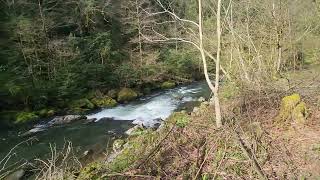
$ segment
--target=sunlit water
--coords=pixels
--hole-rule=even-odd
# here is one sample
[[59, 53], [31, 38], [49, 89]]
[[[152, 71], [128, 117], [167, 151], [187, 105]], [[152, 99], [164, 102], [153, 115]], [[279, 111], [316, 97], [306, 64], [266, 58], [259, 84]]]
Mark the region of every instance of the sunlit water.
[[[37, 133], [33, 136], [37, 139], [31, 142], [22, 144], [14, 150], [14, 155], [10, 161], [13, 162], [22, 159], [26, 159], [30, 160], [38, 157], [45, 158], [50, 151], [50, 144], [56, 145], [58, 150], [62, 148], [66, 141], [71, 141], [73, 145], [75, 152], [80, 154], [89, 149], [93, 149], [96, 151], [102, 151], [110, 145], [115, 138], [123, 137], [125, 131], [134, 126], [134, 124], [142, 123], [146, 126], [152, 126], [154, 122], [153, 120], [159, 118], [164, 119], [170, 116], [175, 111], [184, 109], [187, 110], [191, 110], [194, 106], [198, 104], [197, 100], [200, 96], [207, 98], [210, 96], [209, 91], [205, 83], [200, 82], [185, 86], [182, 86], [169, 90], [153, 93], [152, 95], [144, 97], [125, 105], [120, 105], [114, 108], [108, 109], [102, 109], [88, 115], [87, 118], [95, 118], [98, 120], [94, 123], [87, 124], [83, 121], [76, 122], [66, 125], [57, 126], [48, 128], [44, 131]], [[29, 138], [20, 136], [20, 134], [32, 128], [27, 126], [18, 130], [17, 129], [2, 131], [0, 131], [0, 159], [6, 155], [13, 146]], [[112, 120], [99, 120], [106, 117], [114, 119]], [[44, 126], [49, 120], [40, 123]]]

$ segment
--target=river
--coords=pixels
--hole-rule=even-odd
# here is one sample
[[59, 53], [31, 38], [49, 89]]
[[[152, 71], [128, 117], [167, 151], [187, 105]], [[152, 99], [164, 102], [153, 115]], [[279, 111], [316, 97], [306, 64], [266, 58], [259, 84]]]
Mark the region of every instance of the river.
[[[19, 160], [31, 160], [37, 158], [47, 158], [50, 154], [50, 144], [57, 147], [57, 150], [61, 149], [66, 142], [70, 141], [76, 153], [81, 154], [89, 149], [93, 149], [97, 152], [102, 152], [111, 145], [113, 140], [125, 136], [124, 132], [134, 126], [134, 124], [140, 123], [146, 126], [152, 126], [153, 120], [158, 118], [165, 119], [170, 116], [173, 112], [183, 110], [191, 111], [193, 107], [199, 105], [198, 98], [201, 97], [209, 98], [210, 92], [207, 86], [204, 82], [197, 82], [189, 85], [179, 86], [173, 89], [157, 92], [126, 104], [120, 105], [114, 108], [97, 110], [87, 115], [88, 118], [97, 118], [96, 122], [88, 124], [80, 121], [65, 125], [51, 127], [41, 132], [36, 133], [33, 140], [27, 143], [23, 143], [13, 151], [14, 154], [8, 163], [10, 164]], [[23, 128], [5, 131], [0, 131], [0, 160], [17, 144], [31, 137], [20, 136], [24, 132], [31, 128], [27, 126]], [[50, 120], [42, 120], [39, 124], [45, 125]], [[99, 120], [106, 117], [110, 120]]]

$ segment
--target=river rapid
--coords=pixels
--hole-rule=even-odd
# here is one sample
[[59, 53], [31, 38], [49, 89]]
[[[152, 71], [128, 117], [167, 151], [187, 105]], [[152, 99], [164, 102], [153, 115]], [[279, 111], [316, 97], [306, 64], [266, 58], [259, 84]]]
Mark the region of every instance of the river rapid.
[[[203, 82], [197, 82], [189, 85], [179, 86], [173, 89], [157, 92], [126, 104], [120, 105], [110, 109], [100, 109], [87, 115], [88, 119], [96, 118], [95, 123], [86, 123], [82, 121], [78, 121], [70, 124], [50, 127], [42, 131], [32, 135], [33, 140], [21, 144], [13, 150], [13, 155], [8, 164], [22, 160], [31, 160], [37, 158], [48, 158], [50, 155], [50, 145], [60, 151], [67, 142], [72, 142], [73, 149], [75, 153], [80, 155], [92, 148], [96, 152], [102, 152], [110, 147], [114, 139], [125, 137], [125, 132], [137, 124], [142, 124], [147, 127], [153, 126], [156, 118], [164, 120], [174, 112], [183, 110], [190, 111], [196, 106], [201, 103], [197, 100], [201, 97], [208, 99], [210, 95], [209, 87]], [[20, 136], [31, 127], [27, 126], [21, 129], [0, 130], [0, 160], [17, 144], [26, 140], [31, 137]], [[46, 126], [50, 119], [39, 122], [38, 126]]]

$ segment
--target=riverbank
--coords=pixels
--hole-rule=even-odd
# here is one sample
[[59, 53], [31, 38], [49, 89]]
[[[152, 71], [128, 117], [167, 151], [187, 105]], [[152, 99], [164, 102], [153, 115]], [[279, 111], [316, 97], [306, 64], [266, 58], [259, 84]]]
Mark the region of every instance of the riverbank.
[[[122, 139], [128, 136], [124, 133], [136, 124], [148, 128], [156, 128], [159, 124], [152, 125], [152, 121], [160, 123], [167, 117], [175, 111], [185, 110], [190, 111], [195, 105], [200, 104], [199, 97], [203, 102], [204, 98], [208, 98], [210, 94], [209, 90], [204, 82], [198, 82], [187, 85], [181, 85], [172, 89], [156, 92], [125, 104], [112, 108], [102, 109], [92, 112], [86, 116], [90, 119], [80, 119], [69, 122], [69, 115], [68, 122], [60, 123], [61, 119], [60, 117], [39, 122], [36, 126], [19, 130], [2, 131], [0, 134], [2, 147], [0, 153], [2, 158], [17, 144], [26, 140], [30, 137], [34, 140], [22, 144], [13, 151], [16, 155], [10, 158], [8, 165], [16, 162], [22, 160], [33, 164], [35, 159], [48, 159], [51, 152], [50, 146], [54, 147], [58, 152], [62, 151], [67, 142], [72, 142], [73, 155], [80, 158], [83, 165], [111, 151], [113, 142], [117, 139]], [[95, 122], [90, 120], [95, 118]], [[73, 118], [79, 116], [71, 116]]]
[[105, 160], [92, 163], [81, 170], [78, 179], [92, 179], [96, 178], [107, 179], [199, 179], [235, 179], [239, 178], [248, 179], [284, 179], [315, 178], [319, 177], [320, 157], [319, 149], [320, 139], [320, 127], [319, 120], [320, 116], [319, 79], [320, 75], [316, 68], [312, 68], [287, 74], [288, 82], [282, 79], [272, 82], [256, 91], [252, 86], [238, 87], [239, 91], [232, 95], [227, 94], [223, 98], [223, 111], [225, 115], [223, 128], [216, 129], [214, 119], [214, 109], [210, 103], [204, 103], [190, 115], [184, 112], [176, 113], [170, 117], [161, 130], [154, 132], [145, 131], [138, 136], [129, 138], [117, 157], [110, 162]]
[[130, 88], [107, 89], [93, 90], [89, 91], [81, 96], [70, 99], [62, 100], [58, 102], [53, 102], [54, 106], [38, 108], [14, 109], [8, 109], [0, 111], [0, 127], [5, 128], [15, 128], [19, 126], [23, 126], [36, 123], [42, 119], [47, 119], [51, 118], [55, 116], [59, 116], [69, 114], [77, 114], [81, 115], [86, 114], [95, 110], [103, 108], [111, 108], [116, 106], [119, 104], [126, 104], [139, 98], [153, 93], [158, 91], [162, 91], [173, 88], [179, 85], [188, 84], [192, 81], [185, 80], [184, 82], [165, 81], [146, 84], [140, 87]]

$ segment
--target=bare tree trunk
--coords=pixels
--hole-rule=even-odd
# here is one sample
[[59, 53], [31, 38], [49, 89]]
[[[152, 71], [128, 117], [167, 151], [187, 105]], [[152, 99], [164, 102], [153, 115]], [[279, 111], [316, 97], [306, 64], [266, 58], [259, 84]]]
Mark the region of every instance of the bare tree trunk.
[[143, 55], [142, 48], [141, 33], [141, 26], [140, 15], [139, 8], [139, 4], [138, 0], [135, 1], [136, 5], [136, 11], [137, 19], [138, 35], [139, 51], [140, 64], [142, 67], [143, 63]]
[[220, 13], [221, 1], [219, 0], [218, 7], [218, 11], [219, 15], [217, 15], [217, 19], [219, 19], [219, 22], [217, 22], [218, 28], [217, 26], [218, 38], [218, 47], [216, 63], [216, 75], [215, 88], [213, 85], [210, 79], [207, 66], [206, 57], [203, 45], [203, 31], [202, 22], [203, 24], [202, 15], [202, 0], [198, 0], [199, 10], [199, 48], [201, 55], [203, 63], [204, 69], [204, 73], [206, 81], [209, 87], [214, 94], [215, 110], [216, 120], [216, 124], [219, 129], [222, 126], [220, 105], [218, 94], [219, 81], [220, 61], [220, 49], [221, 51], [220, 44], [221, 31], [220, 22]]
[[217, 39], [218, 37], [217, 52], [216, 64], [215, 83], [214, 100], [215, 104], [216, 122], [218, 128], [220, 128], [222, 125], [220, 104], [219, 95], [219, 89], [220, 71], [220, 63], [221, 45], [221, 0], [218, 0], [217, 19]]

